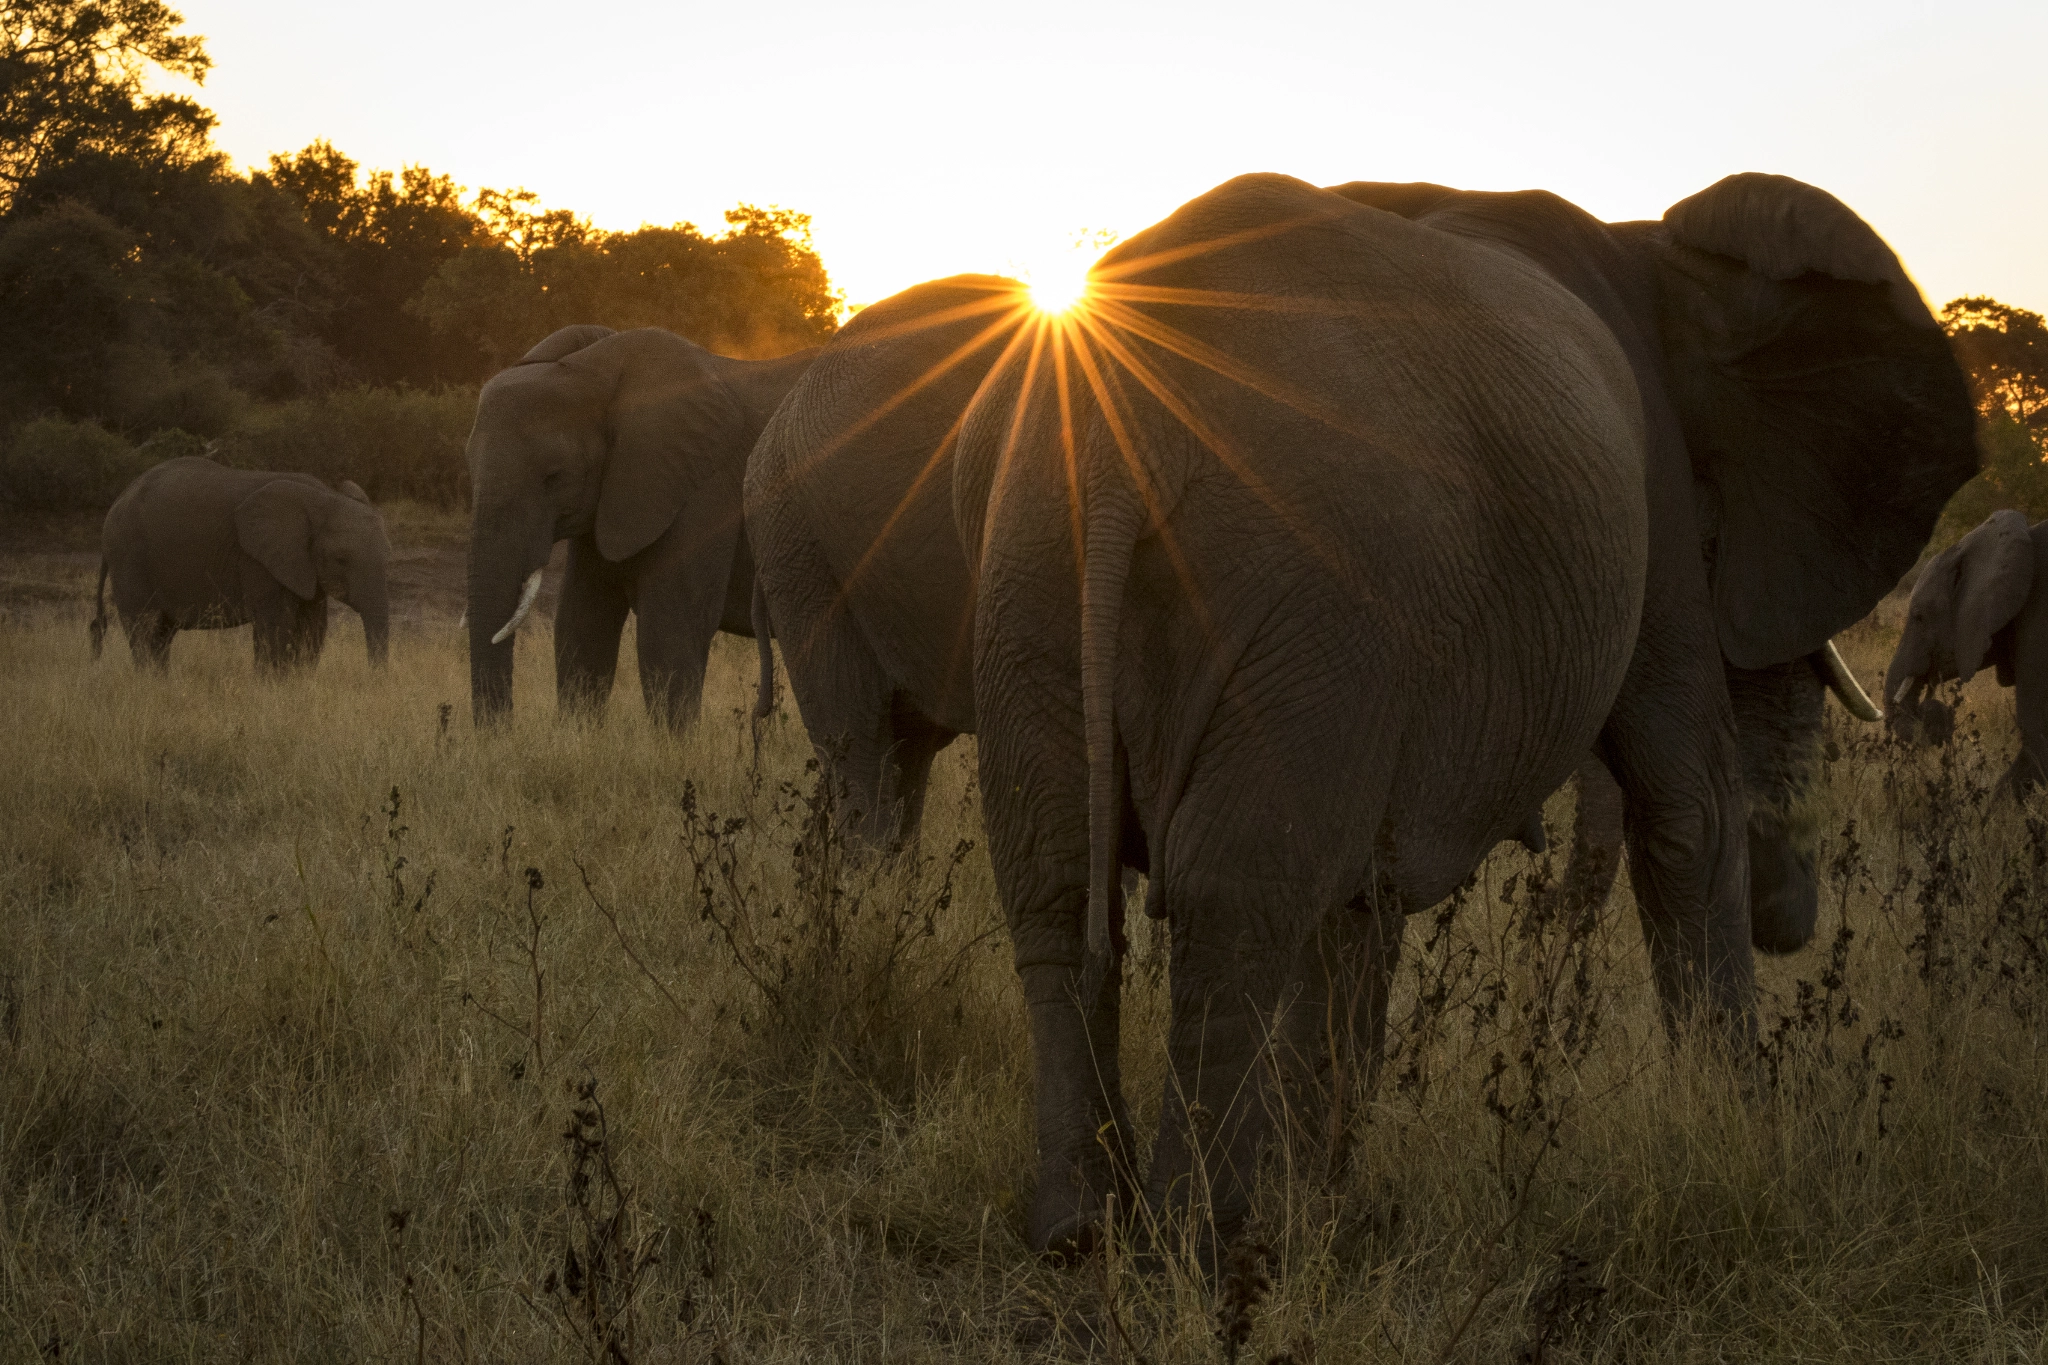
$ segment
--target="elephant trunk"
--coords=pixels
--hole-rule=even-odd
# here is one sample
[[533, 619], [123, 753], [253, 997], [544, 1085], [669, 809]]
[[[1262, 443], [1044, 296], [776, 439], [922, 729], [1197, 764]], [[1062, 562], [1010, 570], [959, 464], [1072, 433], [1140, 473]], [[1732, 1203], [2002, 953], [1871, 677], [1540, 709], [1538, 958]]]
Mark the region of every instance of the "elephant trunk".
[[511, 707], [516, 631], [531, 609], [551, 540], [544, 526], [532, 534], [506, 533], [498, 528], [505, 519], [480, 507], [473, 521], [466, 608], [472, 691], [472, 719], [479, 727], [507, 720]]
[[390, 621], [388, 595], [384, 585], [380, 581], [373, 591], [355, 603], [363, 623], [368, 660], [373, 667], [382, 668], [387, 663], [390, 631]]
[[390, 609], [387, 564], [382, 558], [364, 557], [350, 565], [346, 581], [338, 585], [338, 597], [359, 615], [363, 625], [368, 660], [373, 668], [381, 668], [387, 663], [390, 628]]
[[1814, 935], [1818, 916], [1817, 841], [1813, 788], [1818, 771], [1826, 677], [1816, 664], [1799, 659], [1761, 670], [1729, 669], [1728, 680], [1743, 752], [1744, 776], [1750, 807], [1747, 831], [1750, 871], [1751, 942], [1759, 952], [1785, 953], [1804, 947]]

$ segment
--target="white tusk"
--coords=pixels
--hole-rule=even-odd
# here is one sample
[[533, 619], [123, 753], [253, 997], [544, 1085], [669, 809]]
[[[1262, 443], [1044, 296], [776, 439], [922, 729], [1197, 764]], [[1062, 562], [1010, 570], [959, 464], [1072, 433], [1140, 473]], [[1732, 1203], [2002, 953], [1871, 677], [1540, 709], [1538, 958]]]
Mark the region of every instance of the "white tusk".
[[466, 630], [467, 620], [467, 611], [465, 607], [458, 621], [456, 628], [458, 632]]
[[1829, 685], [1846, 709], [1858, 718], [1870, 722], [1882, 720], [1882, 714], [1863, 689], [1830, 639], [1822, 648], [1821, 654]]
[[1901, 682], [1893, 698], [1894, 705], [1903, 704], [1914, 686], [1916, 679], [1909, 676]]
[[536, 568], [525, 581], [520, 600], [512, 616], [490, 641], [494, 645], [501, 643], [511, 636], [523, 622], [539, 592], [542, 578], [542, 571]]

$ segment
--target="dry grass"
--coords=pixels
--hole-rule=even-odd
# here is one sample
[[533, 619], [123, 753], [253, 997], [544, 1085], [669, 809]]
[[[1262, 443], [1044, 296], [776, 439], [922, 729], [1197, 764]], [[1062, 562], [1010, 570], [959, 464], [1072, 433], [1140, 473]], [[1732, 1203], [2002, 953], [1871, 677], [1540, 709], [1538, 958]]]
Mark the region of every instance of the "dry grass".
[[[1066, 1270], [1037, 1265], [1018, 1236], [1031, 1170], [1028, 1044], [982, 853], [969, 743], [941, 757], [920, 868], [883, 877], [846, 867], [827, 838], [793, 721], [776, 719], [757, 773], [743, 722], [748, 652], [722, 641], [702, 727], [679, 743], [646, 728], [629, 678], [603, 727], [554, 723], [542, 635], [522, 642], [520, 711], [509, 734], [470, 731], [460, 644], [447, 633], [400, 636], [386, 675], [368, 673], [349, 627], [313, 675], [266, 686], [252, 678], [245, 632], [179, 638], [169, 681], [136, 676], [117, 653], [90, 667], [80, 621], [22, 613], [0, 629], [0, 1235], [0, 1358], [88, 1360], [913, 1360], [1077, 1358], [1165, 1361], [2035, 1360], [2048, 1353], [2043, 1011], [2048, 1008], [2048, 832], [1982, 794], [2013, 747], [2009, 701], [1980, 683], [1982, 747], [1902, 755], [1834, 712], [1824, 811], [1831, 885], [1817, 948], [1766, 968], [1765, 1054], [1739, 1068], [1664, 1044], [1625, 894], [1587, 934], [1551, 913], [1540, 864], [1503, 848], [1454, 916], [1413, 920], [1384, 1081], [1360, 1106], [1345, 1166], [1277, 1160], [1256, 1231], [1221, 1286], [1123, 1252]], [[1164, 1002], [1155, 926], [1139, 922], [1126, 1029], [1141, 1123], [1156, 1110]], [[1846, 652], [1871, 677], [1891, 640], [1866, 626]]]

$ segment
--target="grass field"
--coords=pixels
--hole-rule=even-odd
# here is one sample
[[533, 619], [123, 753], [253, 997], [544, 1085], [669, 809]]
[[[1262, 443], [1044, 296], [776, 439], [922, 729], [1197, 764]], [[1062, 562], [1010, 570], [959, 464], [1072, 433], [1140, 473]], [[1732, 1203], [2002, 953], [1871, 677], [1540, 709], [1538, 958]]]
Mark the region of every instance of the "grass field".
[[[1763, 1044], [1739, 1066], [1664, 1041], [1625, 888], [1586, 934], [1556, 916], [1540, 859], [1502, 848], [1458, 906], [1410, 921], [1387, 1067], [1357, 1108], [1347, 1163], [1277, 1159], [1254, 1226], [1265, 1258], [1241, 1257], [1223, 1286], [1116, 1254], [1070, 1269], [1037, 1264], [1019, 1237], [1032, 1169], [1028, 1043], [979, 828], [971, 741], [941, 755], [920, 864], [883, 875], [844, 865], [793, 718], [771, 720], [758, 766], [742, 711], [751, 661], [743, 641], [720, 640], [701, 726], [680, 742], [647, 729], [629, 672], [603, 726], [555, 723], [544, 631], [521, 639], [519, 710], [506, 733], [470, 729], [461, 641], [431, 612], [395, 635], [388, 672], [370, 673], [350, 619], [313, 675], [258, 683], [246, 631], [179, 637], [168, 680], [135, 675], [121, 649], [88, 663], [82, 605], [25, 595], [0, 630], [0, 1360], [521, 1361], [615, 1358], [637, 1362], [1096, 1358], [1159, 1361], [2010, 1361], [2048, 1359], [2048, 824], [1987, 795], [2014, 747], [2009, 696], [1980, 680], [1957, 747], [1903, 752], [1830, 706], [1822, 934], [1813, 950], [1764, 965]], [[1163, 1076], [1164, 962], [1152, 924], [1137, 922], [1126, 1015], [1129, 1084], [1145, 1125]], [[1844, 642], [1865, 679], [1880, 674], [1891, 634], [1866, 624]]]

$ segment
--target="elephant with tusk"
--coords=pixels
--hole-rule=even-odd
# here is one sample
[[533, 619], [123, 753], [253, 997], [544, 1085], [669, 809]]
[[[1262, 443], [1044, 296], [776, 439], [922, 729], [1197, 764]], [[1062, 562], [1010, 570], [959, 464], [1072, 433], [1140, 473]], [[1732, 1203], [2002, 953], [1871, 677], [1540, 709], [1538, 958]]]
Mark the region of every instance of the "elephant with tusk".
[[531, 613], [555, 542], [568, 540], [568, 564], [554, 619], [557, 704], [565, 712], [600, 712], [612, 689], [626, 617], [634, 614], [642, 697], [651, 716], [675, 729], [696, 716], [711, 638], [719, 629], [750, 636], [754, 567], [743, 525], [742, 478], [747, 455], [774, 408], [811, 363], [815, 349], [761, 362], [727, 358], [656, 327], [621, 332], [580, 324], [553, 333], [483, 387], [467, 450], [473, 493], [465, 626], [469, 638], [473, 719], [481, 725], [503, 718], [511, 706], [515, 635]]
[[1953, 731], [1953, 712], [1931, 692], [1945, 682], [1967, 683], [1985, 665], [1993, 666], [1998, 684], [2013, 688], [2022, 747], [2000, 784], [2019, 795], [2048, 780], [2048, 521], [2030, 528], [2023, 513], [2009, 509], [1996, 512], [1925, 566], [1912, 593], [1902, 634], [1887, 671], [1884, 687], [1895, 735], [1945, 741]]
[[1161, 1214], [1206, 1212], [1226, 1240], [1246, 1215], [1263, 1147], [1291, 1094], [1305, 1104], [1333, 1046], [1367, 1066], [1378, 1056], [1404, 915], [1437, 903], [1593, 750], [1622, 788], [1629, 872], [1668, 1026], [1703, 1025], [1740, 1055], [1755, 1037], [1755, 947], [1794, 947], [1811, 935], [1816, 889], [1806, 807], [1828, 683], [1848, 687], [1828, 641], [1868, 612], [1918, 554], [1948, 497], [1977, 470], [1972, 400], [1945, 336], [1883, 239], [1832, 195], [1779, 175], [1729, 176], [1647, 222], [1606, 224], [1556, 196], [1358, 182], [1325, 191], [1279, 175], [1245, 175], [1201, 196], [1105, 255], [1073, 316], [981, 388], [962, 423], [954, 465], [954, 520], [974, 574], [974, 690], [985, 823], [1032, 1031], [1039, 1164], [1027, 1237], [1050, 1252], [1091, 1246], [1112, 1208], [1129, 1208], [1140, 1165], [1119, 1073], [1122, 908], [1114, 871], [1128, 819], [1138, 821], [1173, 938], [1167, 1079], [1144, 1194]]
[[310, 475], [231, 469], [200, 455], [167, 460], [143, 473], [116, 499], [105, 520], [96, 613], [90, 629], [93, 657], [99, 657], [108, 624], [106, 590], [111, 579], [113, 597], [137, 667], [167, 668], [170, 643], [179, 630], [252, 625], [258, 671], [275, 672], [315, 663], [324, 645], [329, 597], [352, 607], [362, 619], [368, 656], [374, 666], [386, 663], [389, 639], [388, 540], [382, 519], [360, 487], [347, 480], [336, 490]]

